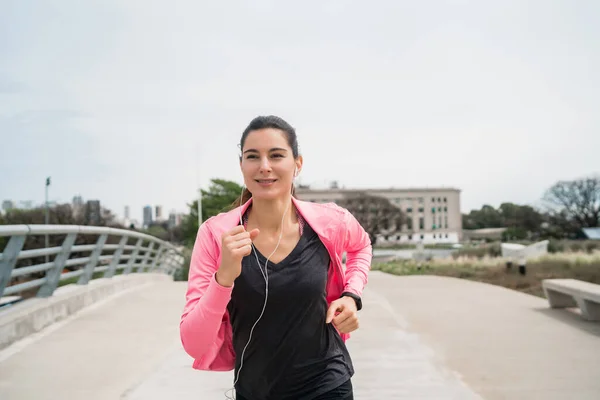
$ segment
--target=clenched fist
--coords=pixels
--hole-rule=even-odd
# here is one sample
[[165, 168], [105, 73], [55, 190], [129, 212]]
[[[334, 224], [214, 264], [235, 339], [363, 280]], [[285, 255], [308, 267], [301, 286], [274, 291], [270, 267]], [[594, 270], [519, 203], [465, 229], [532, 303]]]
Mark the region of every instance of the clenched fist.
[[222, 246], [221, 263], [216, 274], [216, 279], [219, 284], [223, 286], [229, 287], [233, 286], [234, 281], [241, 273], [241, 262], [243, 258], [251, 253], [252, 249], [252, 242], [259, 234], [258, 228], [248, 232], [240, 225], [227, 232], [222, 235]]
[[326, 323], [333, 323], [337, 330], [341, 333], [349, 333], [359, 328], [359, 323], [357, 313], [357, 308], [355, 300], [350, 297], [342, 297], [342, 298], [332, 301], [328, 309], [326, 319]]

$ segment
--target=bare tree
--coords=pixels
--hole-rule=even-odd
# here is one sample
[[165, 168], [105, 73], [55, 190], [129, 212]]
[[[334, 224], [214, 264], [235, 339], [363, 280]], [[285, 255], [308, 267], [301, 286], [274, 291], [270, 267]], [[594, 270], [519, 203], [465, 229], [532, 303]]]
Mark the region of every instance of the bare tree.
[[600, 177], [595, 176], [571, 181], [559, 181], [546, 191], [544, 196], [544, 200], [556, 207], [561, 211], [569, 218], [573, 219], [581, 227], [598, 227], [600, 220]]
[[351, 212], [368, 234], [371, 240], [372, 244], [375, 244], [377, 235], [391, 231], [400, 231], [405, 219], [403, 212], [386, 198], [377, 196], [370, 195], [364, 192], [356, 192], [345, 196], [342, 200], [337, 201], [337, 204]]

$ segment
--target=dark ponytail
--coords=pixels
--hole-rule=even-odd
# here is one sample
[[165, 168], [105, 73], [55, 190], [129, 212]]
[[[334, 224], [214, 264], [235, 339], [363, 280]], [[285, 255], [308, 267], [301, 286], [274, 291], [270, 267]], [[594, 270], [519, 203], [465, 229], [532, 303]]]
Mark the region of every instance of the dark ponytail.
[[235, 201], [231, 204], [230, 209], [231, 210], [236, 208], [239, 207], [247, 202], [252, 196], [251, 192], [246, 188], [244, 188], [243, 191], [241, 198], [241, 200], [238, 196]]

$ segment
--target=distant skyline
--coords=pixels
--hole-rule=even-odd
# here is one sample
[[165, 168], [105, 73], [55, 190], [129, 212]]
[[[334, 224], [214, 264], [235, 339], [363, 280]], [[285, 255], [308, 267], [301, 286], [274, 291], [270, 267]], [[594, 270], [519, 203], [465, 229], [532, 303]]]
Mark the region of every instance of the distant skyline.
[[[8, 201], [12, 202], [12, 208], [32, 209], [46, 206], [44, 200], [37, 202], [29, 200], [0, 199], [0, 211], [4, 211], [3, 209], [4, 203]], [[147, 204], [142, 207], [142, 210], [147, 207], [151, 208], [153, 220], [156, 220], [157, 216], [155, 215], [157, 206], [162, 208], [162, 213], [160, 217], [165, 220], [167, 219], [172, 212], [179, 214], [180, 212], [173, 208], [169, 209], [165, 209], [161, 204]], [[76, 195], [69, 201], [60, 201], [49, 199], [49, 205], [54, 206], [60, 204], [70, 204], [75, 205], [74, 198], [79, 198], [83, 199], [83, 206], [89, 201], [99, 201], [103, 208], [107, 208], [103, 203], [101, 199], [87, 199], [80, 195]], [[117, 210], [109, 209], [113, 214], [120, 219], [123, 218], [133, 220], [141, 221], [140, 219], [132, 218], [131, 215], [131, 207], [125, 205], [121, 213]]]
[[461, 189], [461, 208], [464, 213], [488, 203], [496, 207], [502, 202], [537, 205], [544, 193], [555, 181], [575, 179], [600, 173], [600, 73], [600, 2], [590, 0], [424, 1], [340, 1], [285, 3], [271, 1], [211, 3], [184, 1], [173, 3], [151, 0], [60, 1], [6, 0], [0, 18], [3, 34], [0, 43], [0, 169], [0, 200], [43, 202], [45, 176], [52, 176], [50, 200], [65, 203], [77, 195], [98, 201], [121, 217], [129, 204], [132, 218], [141, 221], [144, 205], [162, 205], [165, 211], [187, 212], [187, 205], [196, 198], [199, 185], [206, 189], [212, 177], [242, 182], [237, 157], [240, 134], [255, 115], [276, 113], [296, 127], [305, 165], [298, 182], [323, 185], [332, 179], [349, 188], [424, 187], [455, 187]]

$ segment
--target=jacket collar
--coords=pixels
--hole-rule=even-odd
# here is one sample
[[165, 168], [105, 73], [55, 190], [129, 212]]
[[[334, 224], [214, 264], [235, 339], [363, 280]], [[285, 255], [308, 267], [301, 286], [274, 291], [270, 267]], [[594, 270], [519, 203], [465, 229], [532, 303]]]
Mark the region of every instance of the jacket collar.
[[[298, 211], [319, 237], [333, 242], [338, 225], [342, 220], [333, 209], [327, 208], [324, 205], [300, 200], [292, 196], [292, 202]], [[234, 226], [239, 224], [240, 214], [244, 214], [250, 206], [253, 200], [251, 197], [247, 202], [227, 213], [225, 223], [229, 226]]]

